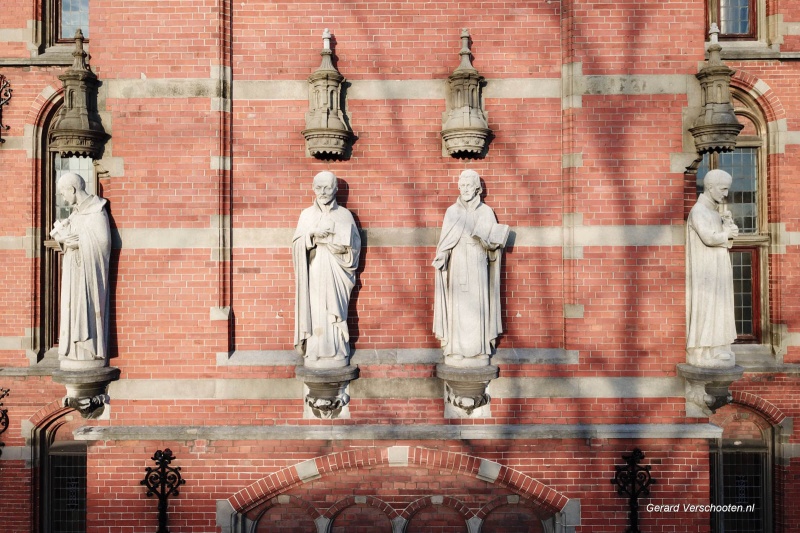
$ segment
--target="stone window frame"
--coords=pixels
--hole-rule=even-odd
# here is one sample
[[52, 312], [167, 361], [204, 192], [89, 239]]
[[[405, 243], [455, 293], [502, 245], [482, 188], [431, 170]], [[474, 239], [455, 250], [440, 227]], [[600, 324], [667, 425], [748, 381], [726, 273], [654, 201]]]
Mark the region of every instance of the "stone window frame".
[[[756, 148], [757, 223], [756, 232], [748, 234], [741, 234], [733, 240], [732, 252], [752, 253], [753, 260], [752, 279], [753, 323], [753, 335], [745, 335], [738, 337], [736, 343], [742, 345], [769, 345], [771, 338], [769, 284], [769, 253], [771, 238], [768, 221], [768, 173], [767, 158], [768, 154], [767, 123], [763, 114], [751, 96], [734, 87], [730, 87], [735, 114], [753, 124], [756, 130], [756, 134], [740, 134], [737, 138], [737, 148]], [[709, 169], [718, 168], [719, 154], [712, 154], [709, 158]]]
[[[41, 52], [70, 53], [74, 47], [74, 34], [67, 37], [61, 37], [61, 10], [63, 0], [41, 0], [42, 18], [42, 27], [39, 41]], [[84, 43], [88, 45], [90, 37], [89, 21], [87, 12], [86, 28], [81, 28], [85, 38]]]

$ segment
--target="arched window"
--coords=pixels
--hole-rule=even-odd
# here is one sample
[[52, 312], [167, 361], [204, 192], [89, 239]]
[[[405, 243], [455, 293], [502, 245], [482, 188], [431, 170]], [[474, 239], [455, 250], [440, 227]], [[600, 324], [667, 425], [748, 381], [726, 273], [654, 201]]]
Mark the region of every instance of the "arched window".
[[40, 284], [41, 288], [40, 313], [40, 351], [43, 356], [50, 354], [53, 358], [58, 345], [59, 333], [61, 262], [62, 253], [57, 242], [49, 236], [55, 222], [67, 218], [71, 212], [57, 190], [57, 181], [64, 173], [73, 172], [80, 174], [86, 182], [86, 191], [90, 194], [97, 194], [97, 181], [93, 161], [84, 157], [63, 157], [57, 153], [49, 151], [49, 131], [58, 110], [56, 109], [50, 116], [43, 131], [42, 138], [42, 147], [41, 226], [41, 273]]
[[762, 114], [750, 96], [731, 88], [735, 112], [739, 121], [744, 127], [738, 136], [736, 148], [733, 152], [705, 154], [697, 172], [697, 196], [703, 192], [703, 177], [710, 169], [723, 169], [734, 177], [727, 200], [727, 207], [732, 212], [734, 221], [739, 228], [739, 236], [735, 239], [731, 254], [734, 278], [734, 298], [737, 334], [737, 344], [766, 344], [769, 340], [768, 275], [768, 251], [770, 239], [767, 215], [767, 126]]
[[769, 423], [756, 413], [736, 405], [730, 405], [718, 411], [710, 420], [723, 428], [722, 438], [713, 443], [710, 450], [711, 499], [714, 504], [732, 507], [730, 512], [712, 512], [712, 532], [736, 532], [743, 533], [772, 531], [772, 496], [773, 430]]

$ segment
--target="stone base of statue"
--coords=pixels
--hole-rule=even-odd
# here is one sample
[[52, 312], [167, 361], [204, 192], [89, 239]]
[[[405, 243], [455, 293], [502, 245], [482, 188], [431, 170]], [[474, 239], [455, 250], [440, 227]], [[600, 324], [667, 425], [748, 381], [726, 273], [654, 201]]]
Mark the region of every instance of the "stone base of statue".
[[696, 366], [692, 364], [682, 363], [677, 365], [678, 374], [686, 379], [687, 417], [703, 418], [710, 416], [718, 409], [730, 403], [733, 399], [728, 389], [732, 383], [738, 380], [743, 376], [744, 368], [737, 365], [730, 366], [726, 368], [709, 368]]
[[349, 402], [350, 397], [347, 393], [347, 388], [350, 382], [358, 378], [359, 371], [358, 366], [349, 366], [334, 368], [314, 368], [307, 366], [297, 366], [296, 371], [296, 378], [302, 381], [309, 390], [305, 398], [305, 403], [315, 418], [326, 419], [343, 418], [343, 411]]
[[687, 349], [687, 363], [694, 366], [702, 368], [729, 369], [735, 367], [735, 356], [730, 345], [720, 345], [722, 346], [690, 348]]
[[[69, 368], [73, 361], [62, 360], [61, 368], [53, 372], [53, 380], [66, 386], [66, 395], [64, 399], [64, 405], [78, 410], [83, 418], [92, 419], [97, 418], [104, 412], [104, 408], [109, 399], [107, 392], [108, 384], [119, 379], [120, 373], [119, 368], [103, 366], [88, 368], [84, 365], [95, 361], [74, 361], [80, 368]], [[104, 360], [98, 360], [99, 363], [105, 364]]]
[[447, 404], [468, 415], [472, 415], [477, 410], [489, 404], [490, 397], [486, 390], [491, 381], [499, 376], [499, 367], [488, 364], [487, 358], [480, 367], [455, 367], [448, 364], [438, 364], [436, 368], [436, 375], [445, 382], [445, 400]]

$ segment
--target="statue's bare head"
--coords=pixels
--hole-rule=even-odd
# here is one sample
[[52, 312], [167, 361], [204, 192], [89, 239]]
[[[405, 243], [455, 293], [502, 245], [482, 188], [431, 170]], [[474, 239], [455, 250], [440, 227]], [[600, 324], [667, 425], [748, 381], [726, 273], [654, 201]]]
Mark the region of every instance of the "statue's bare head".
[[466, 202], [470, 201], [474, 198], [482, 193], [482, 189], [479, 175], [476, 171], [467, 169], [463, 171], [460, 175], [458, 184], [461, 195], [461, 199]]
[[75, 205], [84, 199], [88, 195], [85, 190], [85, 181], [78, 173], [66, 173], [59, 178], [57, 184], [57, 190], [63, 197], [69, 206]]
[[329, 171], [322, 171], [315, 176], [313, 180], [313, 189], [318, 201], [323, 204], [330, 204], [335, 198], [336, 193], [338, 189], [337, 179], [335, 174]]
[[715, 169], [708, 172], [704, 179], [704, 194], [713, 200], [717, 204], [722, 203], [727, 196], [733, 179], [729, 173], [723, 170]]

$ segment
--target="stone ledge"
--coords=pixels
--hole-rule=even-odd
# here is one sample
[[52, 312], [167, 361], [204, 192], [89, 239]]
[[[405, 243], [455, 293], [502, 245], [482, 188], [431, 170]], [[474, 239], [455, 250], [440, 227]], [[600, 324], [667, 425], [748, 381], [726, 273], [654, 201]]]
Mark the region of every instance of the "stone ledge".
[[367, 425], [285, 426], [121, 426], [83, 427], [74, 431], [74, 439], [84, 441], [149, 441], [244, 440], [248, 441], [325, 440], [347, 441], [352, 440], [385, 440], [396, 441], [419, 440], [443, 440], [530, 439], [535, 440], [568, 439], [714, 439], [722, 437], [722, 429], [712, 424], [648, 424], [512, 425], [481, 425], [459, 426], [448, 425], [410, 426]]
[[[356, 365], [437, 364], [443, 362], [442, 349], [384, 349], [380, 350], [364, 349], [355, 349], [349, 363]], [[532, 364], [557, 365], [578, 364], [578, 352], [559, 348], [523, 349], [506, 348], [498, 350], [491, 360], [493, 364]], [[302, 364], [302, 357], [292, 350], [275, 350], [271, 351], [236, 351], [231, 353], [223, 352], [217, 354], [217, 366], [296, 366]]]
[[[108, 393], [113, 400], [238, 400], [301, 399], [303, 395], [303, 382], [292, 378], [210, 378], [191, 380], [157, 379], [121, 379], [110, 384]], [[502, 367], [500, 377], [492, 381], [489, 392], [493, 398], [678, 398], [684, 396], [683, 380], [677, 377], [616, 377], [552, 378], [542, 377], [530, 378], [502, 377]], [[399, 398], [406, 399], [434, 399], [443, 397], [443, 382], [437, 377], [410, 378], [361, 378], [352, 382], [350, 393], [352, 397], [363, 399]]]

